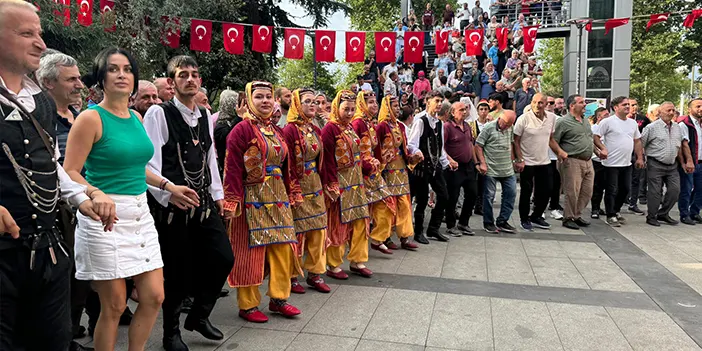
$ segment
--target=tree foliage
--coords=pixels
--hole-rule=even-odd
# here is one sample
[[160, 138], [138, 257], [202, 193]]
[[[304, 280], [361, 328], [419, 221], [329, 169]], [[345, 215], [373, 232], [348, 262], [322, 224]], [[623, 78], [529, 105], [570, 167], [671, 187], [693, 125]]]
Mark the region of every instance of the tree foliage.
[[[385, 0], [381, 1], [373, 0], [345, 0], [346, 4], [351, 8], [350, 16], [351, 20], [351, 25], [353, 29], [367, 31], [387, 31], [392, 30], [396, 22], [401, 16], [401, 0]], [[421, 24], [421, 17], [425, 9], [426, 3], [431, 2], [436, 17], [440, 18], [443, 11], [448, 2], [455, 11], [457, 4], [457, 0], [417, 0], [412, 2], [413, 8], [417, 17], [418, 23]]]
[[564, 56], [564, 48], [565, 42], [563, 38], [551, 38], [542, 40], [537, 48], [537, 54], [541, 62], [544, 75], [541, 77], [541, 88], [543, 93], [552, 96], [563, 96], [563, 78]]
[[[293, 89], [303, 87], [312, 87], [314, 80], [314, 55], [311, 45], [306, 45], [303, 60], [282, 59], [277, 71], [278, 78], [277, 82], [281, 85]], [[329, 96], [334, 96], [336, 92], [335, 83], [335, 79], [329, 70], [329, 64], [325, 63], [317, 63], [317, 82], [316, 89], [322, 91]]]

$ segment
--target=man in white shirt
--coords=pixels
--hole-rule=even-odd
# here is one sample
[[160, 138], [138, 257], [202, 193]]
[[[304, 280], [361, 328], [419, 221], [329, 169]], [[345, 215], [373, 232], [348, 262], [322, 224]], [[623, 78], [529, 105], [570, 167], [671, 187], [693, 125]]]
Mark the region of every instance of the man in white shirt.
[[[627, 97], [615, 97], [611, 102], [615, 115], [600, 122], [597, 132], [593, 137], [595, 145], [600, 151], [599, 157], [605, 169], [605, 177], [607, 185], [605, 191], [605, 210], [607, 218], [607, 223], [614, 227], [618, 227], [627, 222], [619, 213], [623, 204], [626, 203], [631, 184], [631, 153], [636, 152], [636, 168], [643, 168], [644, 164], [643, 157], [643, 150], [641, 142], [641, 134], [635, 121], [627, 117], [630, 111], [630, 105]], [[600, 138], [605, 138], [604, 144]]]
[[682, 133], [683, 139], [688, 141], [690, 150], [695, 167], [693, 174], [687, 174], [680, 169], [681, 186], [680, 195], [678, 201], [678, 206], [680, 213], [682, 223], [689, 225], [702, 224], [702, 218], [699, 213], [702, 208], [702, 191], [697, 191], [697, 189], [702, 189], [702, 140], [702, 129], [700, 121], [702, 120], [702, 98], [694, 98], [688, 104], [688, 109], [689, 115], [682, 118], [679, 123]]
[[[0, 95], [0, 138], [6, 151], [0, 154], [0, 192], [2, 196], [0, 203], [0, 297], [0, 350], [67, 350], [72, 338], [70, 316], [69, 283], [73, 264], [61, 230], [67, 223], [57, 229], [59, 199], [64, 200], [95, 221], [102, 221], [93, 210], [94, 205], [85, 193], [86, 187], [73, 181], [58, 163], [59, 155], [55, 131], [56, 108], [52, 99], [27, 76], [39, 68], [41, 54], [46, 48], [36, 7], [29, 2], [1, 0], [0, 5], [0, 35], [3, 39], [3, 52], [0, 56], [0, 87], [9, 98]], [[24, 109], [38, 121], [38, 127], [19, 111]], [[113, 223], [103, 223], [107, 228]]]
[[147, 166], [149, 170], [175, 184], [188, 186], [199, 194], [200, 207], [185, 211], [170, 202], [171, 193], [149, 185], [149, 202], [156, 224], [164, 265], [164, 289], [166, 297], [163, 303], [163, 324], [164, 330], [163, 345], [166, 350], [188, 350], [180, 335], [179, 322], [183, 299], [192, 294], [194, 301], [184, 325], [185, 330], [196, 331], [209, 340], [222, 340], [225, 335], [209, 322], [209, 317], [226, 279], [233, 265], [233, 255], [222, 219], [224, 194], [218, 168], [209, 111], [196, 105], [195, 98], [201, 83], [197, 62], [191, 57], [182, 55], [170, 59], [167, 68], [167, 74], [174, 82], [176, 93], [173, 100], [150, 107], [144, 117], [144, 127], [154, 146], [154, 154]]
[[418, 164], [410, 175], [411, 196], [417, 199], [414, 215], [415, 221], [415, 241], [425, 245], [430, 243], [424, 235], [424, 215], [428, 202], [430, 184], [437, 197], [436, 204], [432, 212], [426, 236], [435, 238], [440, 241], [448, 241], [447, 237], [439, 232], [448, 198], [445, 179], [443, 177], [443, 169], [450, 168], [455, 169], [459, 166], [455, 161], [449, 160], [443, 145], [444, 135], [443, 123], [439, 117], [449, 118], [450, 104], [442, 105], [445, 98], [437, 91], [432, 91], [427, 94], [427, 110], [415, 116], [409, 136], [408, 145], [409, 154], [420, 152], [425, 159]]

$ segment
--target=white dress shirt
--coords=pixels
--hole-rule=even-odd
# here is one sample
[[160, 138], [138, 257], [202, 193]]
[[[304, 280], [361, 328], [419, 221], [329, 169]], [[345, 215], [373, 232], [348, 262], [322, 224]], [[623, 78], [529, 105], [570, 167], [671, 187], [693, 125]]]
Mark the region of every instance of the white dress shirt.
[[[164, 111], [162, 107], [158, 105], [153, 105], [144, 116], [144, 127], [154, 146], [154, 155], [147, 165], [147, 168], [153, 173], [162, 177], [162, 148], [169, 140], [168, 128]], [[210, 170], [211, 178], [211, 184], [209, 188], [210, 193], [215, 201], [224, 199], [224, 193], [221, 179], [219, 174], [213, 135], [213, 128], [209, 128], [209, 133], [212, 140], [211, 146], [207, 152], [207, 162]], [[199, 107], [191, 110], [174, 97], [173, 102], [180, 112], [183, 119], [189, 126], [193, 127], [197, 126], [201, 113]], [[149, 185], [149, 190], [158, 202], [164, 207], [168, 206], [171, 194], [170, 192]], [[206, 109], [207, 113], [208, 121], [210, 120], [210, 113]]]
[[[90, 199], [85, 193], [87, 187], [72, 180], [59, 163], [57, 161], [57, 172], [61, 194], [61, 198], [69, 202], [72, 206], [77, 207], [83, 202]], [[42, 91], [32, 80], [25, 76], [22, 82], [22, 88], [18, 94], [16, 94], [6, 87], [4, 80], [0, 76], [0, 84], [9, 91], [10, 94], [30, 113], [36, 109], [36, 105], [33, 96]], [[13, 107], [15, 105], [2, 96], [0, 96], [0, 102]], [[55, 143], [55, 152], [54, 159], [57, 160], [60, 158], [60, 154], [57, 143]]]
[[[415, 152], [419, 151], [420, 139], [423, 132], [424, 123], [422, 119], [423, 116], [427, 116], [428, 121], [431, 128], [435, 128], [436, 124], [439, 120], [423, 111], [415, 116], [409, 135], [408, 146], [408, 150], [410, 154], [414, 154]], [[449, 161], [443, 145], [444, 143], [444, 130], [442, 126], [439, 137], [441, 138], [442, 145], [440, 157], [440, 162], [443, 168], [447, 168], [449, 165]]]

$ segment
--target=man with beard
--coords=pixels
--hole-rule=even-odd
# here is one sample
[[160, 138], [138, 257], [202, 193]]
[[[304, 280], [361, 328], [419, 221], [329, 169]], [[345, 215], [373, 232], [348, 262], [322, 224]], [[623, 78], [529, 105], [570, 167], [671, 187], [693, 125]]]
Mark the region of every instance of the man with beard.
[[682, 168], [678, 168], [680, 174], [681, 184], [680, 195], [678, 201], [678, 207], [680, 212], [681, 222], [688, 225], [702, 224], [702, 218], [699, 213], [702, 208], [702, 142], [699, 141], [702, 134], [702, 98], [693, 98], [688, 104], [688, 111], [689, 115], [680, 119], [679, 125], [684, 139], [688, 141], [694, 165], [694, 171], [686, 174]]
[[143, 116], [148, 110], [152, 106], [158, 103], [160, 103], [158, 95], [158, 91], [155, 85], [148, 81], [144, 80], [140, 80], [139, 82], [137, 94], [135, 96], [133, 101], [132, 108], [138, 112]]
[[164, 286], [166, 297], [163, 303], [164, 348], [168, 351], [188, 350], [180, 335], [179, 319], [184, 298], [190, 293], [195, 299], [184, 325], [185, 330], [196, 331], [209, 340], [222, 340], [225, 335], [210, 323], [209, 317], [226, 278], [233, 265], [233, 255], [222, 220], [224, 194], [218, 168], [209, 112], [195, 103], [195, 97], [199, 91], [201, 82], [197, 62], [191, 57], [182, 55], [172, 58], [167, 65], [167, 74], [173, 80], [176, 92], [173, 100], [151, 107], [144, 117], [144, 126], [155, 148], [154, 156], [147, 166], [149, 170], [175, 184], [188, 186], [198, 193], [200, 206], [189, 211], [171, 201], [171, 194], [161, 188], [149, 187], [149, 203], [156, 222], [164, 265]]
[[164, 77], [154, 79], [154, 84], [156, 87], [158, 92], [158, 96], [163, 102], [167, 102], [171, 100], [175, 94], [175, 92], [172, 79]]
[[565, 111], [565, 103], [563, 98], [561, 97], [560, 97], [555, 99], [554, 104], [555, 102], [555, 107], [553, 112], [558, 116], [564, 116], [567, 111]]
[[292, 94], [290, 90], [284, 87], [280, 87], [275, 90], [274, 95], [275, 101], [280, 105], [281, 111], [281, 117], [277, 125], [281, 128], [285, 127], [287, 123], [287, 115], [290, 108], [291, 103], [292, 99]]

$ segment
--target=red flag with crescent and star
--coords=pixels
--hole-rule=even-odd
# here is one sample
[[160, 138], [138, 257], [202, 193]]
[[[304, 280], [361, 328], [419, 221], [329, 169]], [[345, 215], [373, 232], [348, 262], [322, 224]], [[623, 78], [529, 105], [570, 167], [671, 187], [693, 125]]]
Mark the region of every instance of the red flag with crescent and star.
[[605, 22], [605, 35], [609, 33], [609, 31], [617, 27], [619, 27], [625, 25], [629, 23], [629, 18], [617, 18], [615, 19], [610, 19]]
[[169, 47], [174, 48], [178, 48], [180, 45], [180, 18], [174, 17], [162, 16], [162, 20], [164, 27], [161, 39], [162, 44]]
[[421, 63], [422, 61], [424, 49], [424, 32], [405, 32], [404, 41], [405, 39], [404, 54], [404, 62], [409, 63]]
[[376, 61], [379, 63], [387, 63], [392, 62], [396, 60], [395, 46], [396, 36], [396, 32], [376, 32], [375, 35]]
[[315, 60], [318, 62], [334, 62], [335, 58], [335, 50], [336, 32], [334, 31], [317, 30], [315, 33], [316, 46], [315, 49]]
[[114, 32], [116, 29], [116, 22], [115, 15], [113, 12], [115, 5], [113, 0], [100, 0], [100, 6], [101, 20], [103, 25], [106, 32]]
[[270, 26], [253, 25], [253, 36], [252, 49], [254, 52], [265, 53], [271, 53], [272, 49], [272, 42], [273, 28]]
[[671, 13], [664, 13], [660, 14], [652, 14], [648, 23], [647, 22], [646, 30], [647, 32], [650, 28], [650, 27], [656, 24], [661, 23], [667, 21], [670, 14]]
[[466, 55], [473, 56], [478, 56], [482, 55], [483, 51], [484, 31], [479, 29], [475, 30], [466, 29], [465, 32]]
[[694, 24], [695, 21], [700, 17], [702, 17], [702, 9], [695, 9], [697, 10], [692, 10], [692, 12], [686, 16], [686, 17], [683, 23], [683, 26], [687, 28], [692, 28]]
[[498, 50], [503, 51], [507, 49], [509, 39], [508, 37], [509, 33], [509, 29], [507, 28], [497, 28], [496, 32], [496, 36], [498, 41]]
[[523, 30], [524, 52], [528, 54], [534, 52], [538, 31], [539, 25], [524, 27]]
[[93, 8], [93, 0], [80, 0], [79, 4], [78, 19], [78, 23], [84, 26], [90, 26], [93, 22], [92, 16]]
[[436, 54], [440, 55], [448, 52], [449, 51], [449, 47], [448, 40], [450, 35], [450, 31], [448, 30], [438, 30], [435, 32], [436, 44], [435, 48]]
[[240, 55], [244, 54], [244, 41], [243, 39], [244, 29], [243, 25], [236, 24], [230, 23], [223, 23], [222, 27], [223, 29], [223, 37], [224, 47], [227, 52], [231, 54]]
[[71, 16], [70, 11], [70, 0], [54, 0], [55, 3], [58, 4], [58, 9], [54, 10], [54, 14], [57, 20], [62, 22], [64, 26], [70, 26], [70, 20]]
[[190, 45], [190, 49], [194, 51], [210, 52], [211, 47], [212, 29], [212, 22], [210, 21], [193, 19], [191, 22], [191, 27], [190, 32], [191, 38]]
[[299, 60], [303, 58], [304, 52], [304, 46], [305, 30], [303, 29], [285, 28], [284, 35], [284, 58]]
[[364, 62], [365, 56], [365, 40], [366, 36], [365, 32], [346, 32], [346, 56], [345, 60], [349, 63], [358, 62]]

